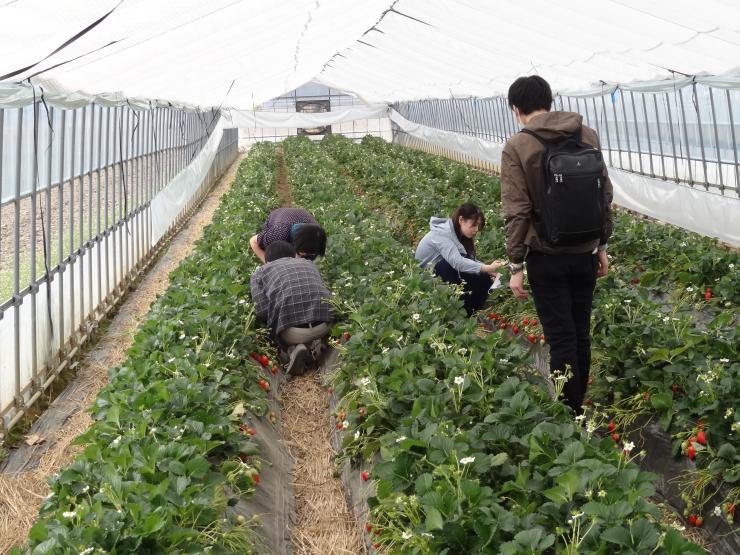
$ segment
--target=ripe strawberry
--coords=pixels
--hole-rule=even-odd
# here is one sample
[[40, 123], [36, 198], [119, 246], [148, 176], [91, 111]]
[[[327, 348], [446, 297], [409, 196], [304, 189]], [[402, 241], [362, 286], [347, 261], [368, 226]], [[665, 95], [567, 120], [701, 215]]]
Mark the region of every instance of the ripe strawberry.
[[696, 455], [696, 451], [693, 445], [689, 445], [689, 447], [687, 449], [687, 456], [688, 456], [690, 460], [694, 460]]
[[674, 394], [679, 392], [679, 388], [677, 384], [673, 384], [671, 387], [671, 389]]
[[695, 526], [697, 527], [701, 527], [703, 524], [703, 519], [701, 516], [697, 516], [695, 522]]
[[538, 324], [538, 320], [534, 319], [533, 318], [530, 322], [531, 325], [533, 326], [537, 326]]
[[640, 283], [640, 282], [639, 278], [634, 278], [630, 280], [630, 282], [632, 285], [636, 285]]
[[253, 480], [255, 484], [259, 484], [260, 482], [260, 478], [259, 474], [254, 474], [252, 477]]
[[644, 392], [643, 395], [643, 400], [648, 401], [650, 398], [650, 393], [648, 392]]
[[694, 526], [696, 525], [697, 517], [695, 514], [690, 514], [687, 519], [688, 523], [692, 526]]
[[367, 470], [363, 470], [361, 473], [361, 477], [362, 481], [368, 481], [369, 477], [370, 476], [368, 471]]
[[247, 463], [249, 462], [249, 458], [248, 456], [243, 454], [238, 454], [239, 458], [243, 463]]
[[372, 532], [372, 525], [370, 523], [366, 523], [365, 528], [368, 533]]
[[495, 313], [489, 313], [488, 316], [488, 318], [493, 320], [497, 319], [497, 314]]
[[502, 330], [507, 328], [507, 324], [503, 322], [502, 322], [499, 324], [499, 328], [502, 329]]
[[707, 288], [704, 294], [704, 298], [706, 302], [707, 301], [711, 300], [712, 296], [712, 292], [711, 288]]
[[528, 338], [529, 342], [533, 344], [536, 340], [537, 339], [535, 335], [533, 334], [529, 334], [527, 338]]
[[529, 325], [530, 321], [528, 318], [524, 318], [522, 322], [522, 325], [525, 326]]
[[338, 431], [339, 430], [343, 429], [343, 423], [339, 421], [337, 421], [335, 425], [335, 427]]
[[266, 380], [262, 379], [261, 378], [258, 382], [259, 387], [264, 391], [268, 391], [269, 389], [269, 384]]
[[727, 509], [727, 513], [730, 515], [734, 516], [735, 514], [735, 505], [734, 503], [732, 504], [728, 504]]
[[616, 428], [616, 426], [614, 422], [612, 421], [610, 421], [608, 425], [608, 429], [610, 432], [614, 432]]
[[251, 352], [250, 354], [250, 358], [255, 359], [253, 360], [258, 360], [259, 356], [256, 352]]
[[701, 444], [702, 445], [706, 445], [706, 440], [705, 433], [703, 430], [699, 430], [696, 437], [697, 442]]
[[512, 330], [515, 335], [519, 333], [520, 329], [515, 323], [512, 327]]
[[373, 543], [372, 546], [374, 549], [378, 549], [380, 548], [380, 544], [378, 543]]
[[615, 443], [619, 442], [620, 437], [618, 433], [613, 432], [612, 434], [611, 432], [611, 437]]
[[253, 429], [248, 427], [246, 431], [249, 436], [253, 436], [256, 435], [256, 430]]
[[259, 363], [263, 366], [268, 366], [270, 362], [269, 358], [265, 355], [261, 355], [259, 359]]
[[358, 409], [358, 413], [360, 417], [364, 417], [366, 413], [366, 411], [365, 407], [359, 407]]
[[346, 342], [351, 338], [351, 334], [348, 332], [344, 332], [342, 336], [343, 341]]

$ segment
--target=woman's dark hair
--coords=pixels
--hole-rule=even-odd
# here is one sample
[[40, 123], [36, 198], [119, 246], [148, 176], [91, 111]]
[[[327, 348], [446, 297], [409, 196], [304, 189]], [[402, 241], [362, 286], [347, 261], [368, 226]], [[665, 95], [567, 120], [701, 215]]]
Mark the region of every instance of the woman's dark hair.
[[461, 217], [466, 220], [475, 220], [479, 221], [479, 230], [484, 229], [486, 221], [484, 213], [478, 206], [470, 202], [466, 202], [458, 207], [452, 214], [451, 218], [456, 236], [465, 249], [468, 256], [475, 258], [474, 240], [463, 235], [460, 228], [459, 219]]
[[297, 252], [302, 252], [314, 257], [318, 255], [322, 256], [325, 254], [327, 238], [325, 232], [322, 227], [316, 224], [301, 224], [291, 235], [291, 242]]
[[510, 107], [516, 106], [521, 114], [527, 115], [537, 110], [543, 109], [549, 112], [553, 101], [551, 89], [547, 81], [537, 75], [521, 77], [513, 82], [508, 91], [508, 103]]
[[278, 240], [271, 243], [265, 248], [265, 262], [271, 262], [283, 258], [294, 258], [296, 255], [296, 250], [293, 245], [285, 241]]

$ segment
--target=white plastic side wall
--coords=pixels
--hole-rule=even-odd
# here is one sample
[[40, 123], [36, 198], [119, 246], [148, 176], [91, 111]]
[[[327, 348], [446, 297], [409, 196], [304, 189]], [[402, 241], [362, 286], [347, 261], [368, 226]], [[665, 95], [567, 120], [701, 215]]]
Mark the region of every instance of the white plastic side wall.
[[[740, 199], [716, 194], [671, 181], [647, 177], [611, 167], [609, 171], [614, 188], [614, 202], [619, 205], [682, 228], [721, 240], [736, 247], [740, 247]], [[435, 146], [499, 166], [503, 144], [425, 126], [409, 121], [391, 109], [390, 119], [405, 134]]]

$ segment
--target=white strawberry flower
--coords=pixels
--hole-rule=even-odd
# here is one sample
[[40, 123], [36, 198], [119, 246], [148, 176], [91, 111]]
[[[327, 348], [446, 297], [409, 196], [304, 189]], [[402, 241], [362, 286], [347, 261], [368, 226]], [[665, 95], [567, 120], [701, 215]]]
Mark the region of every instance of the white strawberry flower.
[[413, 534], [412, 533], [408, 531], [404, 531], [401, 536], [403, 540], [408, 540], [412, 538], [413, 536]]
[[63, 512], [62, 516], [67, 519], [71, 519], [77, 516], [75, 511], [66, 511], [64, 512]]
[[468, 456], [470, 457], [465, 457], [459, 460], [460, 464], [465, 465], [473, 463], [475, 461], [475, 457], [473, 456]]
[[454, 379], [454, 381], [455, 385], [462, 386], [464, 383], [464, 377], [460, 376], [456, 376]]

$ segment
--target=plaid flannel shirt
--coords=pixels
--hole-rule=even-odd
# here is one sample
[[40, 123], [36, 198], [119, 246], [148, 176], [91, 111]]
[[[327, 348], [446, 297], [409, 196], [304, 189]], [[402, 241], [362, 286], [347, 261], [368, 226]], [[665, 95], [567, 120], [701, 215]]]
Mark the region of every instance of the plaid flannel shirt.
[[314, 322], [329, 322], [332, 318], [331, 306], [324, 300], [332, 295], [325, 286], [318, 270], [313, 262], [300, 258], [281, 258], [259, 267], [251, 276], [251, 293], [258, 318], [267, 322], [276, 336], [286, 328]]

